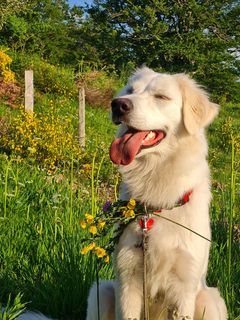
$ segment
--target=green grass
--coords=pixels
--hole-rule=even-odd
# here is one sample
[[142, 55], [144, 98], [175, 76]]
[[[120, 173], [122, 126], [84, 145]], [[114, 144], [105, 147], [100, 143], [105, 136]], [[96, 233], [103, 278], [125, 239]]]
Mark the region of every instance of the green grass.
[[46, 175], [46, 172], [32, 166], [28, 166], [13, 160], [9, 161], [5, 157], [1, 157], [0, 164], [2, 181], [0, 202], [2, 215], [0, 221], [0, 240], [1, 244], [0, 261], [0, 272], [1, 301], [5, 301], [9, 293], [15, 295], [19, 292], [23, 293], [24, 301], [31, 301], [31, 307], [59, 317], [74, 319], [84, 314], [87, 291], [94, 278], [94, 266], [91, 260], [87, 259], [79, 253], [82, 246], [82, 233], [79, 222], [85, 212], [90, 212], [92, 204], [90, 187], [81, 184], [77, 178], [73, 178], [70, 173], [66, 175], [60, 174], [53, 176]]
[[[110, 123], [108, 113], [103, 110], [88, 107], [86, 111], [87, 123], [87, 135], [85, 156], [82, 163], [78, 163], [73, 159], [70, 166], [62, 167], [54, 175], [27, 160], [20, 162], [16, 159], [0, 155], [0, 270], [0, 301], [7, 304], [10, 292], [13, 298], [21, 293], [21, 302], [29, 302], [26, 308], [37, 309], [58, 319], [85, 319], [87, 293], [96, 273], [94, 257], [79, 254], [83, 244], [84, 233], [80, 227], [79, 221], [87, 211], [95, 213], [106, 199], [114, 198], [118, 175], [108, 156], [108, 148], [116, 128]], [[240, 295], [239, 238], [236, 228], [239, 224], [240, 199], [239, 194], [239, 154], [235, 151], [233, 156], [231, 145], [225, 136], [223, 141], [221, 131], [223, 123], [228, 116], [234, 117], [234, 126], [239, 126], [239, 107], [229, 106], [222, 110], [219, 118], [209, 131], [210, 149], [210, 162], [213, 174], [213, 198], [211, 210], [213, 237], [208, 276], [208, 285], [218, 286], [227, 303], [231, 320], [236, 320], [240, 313], [239, 299]], [[54, 106], [60, 106], [56, 111], [63, 115], [69, 114], [72, 125], [73, 134], [77, 135], [77, 101], [46, 95], [36, 98], [36, 112], [44, 111], [52, 98]], [[100, 271], [100, 277], [112, 278], [111, 264]], [[0, 114], [7, 111], [0, 106]], [[16, 110], [10, 112], [13, 116]]]

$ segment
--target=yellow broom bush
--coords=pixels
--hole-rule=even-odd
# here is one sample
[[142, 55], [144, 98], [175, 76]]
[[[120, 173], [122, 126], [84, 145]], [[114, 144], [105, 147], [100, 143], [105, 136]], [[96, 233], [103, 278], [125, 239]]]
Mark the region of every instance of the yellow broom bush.
[[12, 61], [12, 60], [10, 56], [6, 54], [6, 50], [2, 49], [0, 49], [0, 75], [1, 79], [4, 83], [15, 82], [15, 75], [10, 69], [10, 65]]
[[71, 125], [69, 118], [57, 115], [54, 111], [54, 107], [50, 107], [48, 112], [40, 113], [34, 113], [34, 114], [21, 111], [18, 116], [15, 117], [9, 122], [7, 134], [1, 137], [1, 146], [21, 159], [28, 158], [37, 162], [50, 170], [53, 170], [64, 162], [69, 161], [73, 158], [77, 160], [80, 160], [82, 156], [82, 152], [77, 139], [69, 129]]

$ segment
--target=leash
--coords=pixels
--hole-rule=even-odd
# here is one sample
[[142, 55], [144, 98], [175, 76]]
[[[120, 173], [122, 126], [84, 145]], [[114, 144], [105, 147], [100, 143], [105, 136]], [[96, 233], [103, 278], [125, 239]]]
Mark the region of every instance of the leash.
[[149, 215], [147, 211], [146, 205], [144, 206], [145, 212], [143, 218], [142, 238], [143, 261], [143, 319], [145, 320], [149, 320], [149, 310], [148, 301], [147, 282], [147, 258], [146, 256], [148, 248], [148, 228], [147, 223], [149, 219]]

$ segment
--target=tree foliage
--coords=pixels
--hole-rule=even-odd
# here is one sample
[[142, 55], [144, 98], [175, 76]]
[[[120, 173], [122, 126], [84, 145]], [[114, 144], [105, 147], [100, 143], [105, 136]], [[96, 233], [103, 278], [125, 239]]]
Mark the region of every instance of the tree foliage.
[[20, 0], [0, 0], [0, 30], [1, 30], [5, 22], [8, 20], [9, 16], [23, 12], [28, 9], [29, 1], [27, 0], [28, 1]]
[[236, 88], [235, 79], [239, 76], [238, 61], [228, 52], [228, 48], [236, 48], [239, 41], [239, 19], [240, 7], [236, 0], [229, 1], [195, 0], [179, 0], [175, 1], [155, 0], [148, 1], [142, 0], [95, 0], [93, 6], [88, 9], [89, 19], [92, 23], [91, 40], [100, 53], [100, 59], [104, 60], [107, 64], [112, 63], [120, 70], [127, 62], [134, 62], [136, 66], [146, 64], [151, 67], [170, 72], [187, 72], [210, 87], [213, 91], [217, 90], [228, 97]]
[[108, 66], [109, 70], [116, 70], [119, 74], [145, 64], [159, 71], [174, 72], [187, 72], [204, 84], [217, 96], [221, 96], [225, 99], [239, 99], [239, 87], [240, 83], [235, 81], [240, 77], [239, 66], [240, 59], [236, 59], [236, 55], [239, 51], [240, 15], [240, 6], [237, 0], [134, 0], [95, 0], [91, 6], [87, 5], [83, 8], [78, 6], [70, 7], [67, 0], [0, 0], [0, 43], [15, 51], [29, 54], [36, 53], [51, 63], [70, 64], [74, 66], [83, 65], [83, 61], [92, 65]]
[[[71, 31], [73, 28], [73, 13], [66, 0], [44, 0], [40, 1], [34, 0], [25, 2], [27, 3], [27, 10], [14, 10], [9, 6], [8, 15], [2, 23], [2, 29], [0, 33], [0, 40], [3, 45], [7, 46], [16, 51], [22, 51], [30, 53], [37, 53], [42, 57], [56, 63], [66, 62], [68, 57], [72, 55], [70, 49], [71, 45], [74, 40], [70, 35]], [[21, 0], [14, 0], [20, 7]]]

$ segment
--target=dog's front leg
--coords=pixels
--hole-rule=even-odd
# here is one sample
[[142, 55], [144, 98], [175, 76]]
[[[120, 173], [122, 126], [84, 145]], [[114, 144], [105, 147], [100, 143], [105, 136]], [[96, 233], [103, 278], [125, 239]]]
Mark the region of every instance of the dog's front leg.
[[[175, 311], [178, 316], [177, 320], [178, 319], [193, 319], [195, 308], [196, 297], [200, 279], [198, 275], [200, 275], [201, 271], [198, 264], [190, 253], [183, 249], [178, 248], [175, 257], [176, 259], [172, 269], [172, 272], [168, 274], [168, 288], [166, 288], [165, 301], [166, 306], [172, 308], [172, 311]], [[177, 317], [172, 315], [171, 320]]]
[[182, 295], [183, 299], [179, 301], [178, 302], [177, 306], [177, 310], [176, 310], [179, 317], [179, 319], [189, 319], [193, 320], [194, 312], [195, 308], [196, 294], [195, 292], [186, 292], [185, 289], [182, 293]]
[[[188, 319], [191, 320], [196, 319], [193, 317], [194, 315], [196, 296], [196, 292], [189, 292], [184, 289], [185, 290], [180, 290], [180, 287], [179, 290], [171, 290], [166, 293], [163, 310], [165, 310], [163, 319], [168, 320], [176, 320], [174, 319], [181, 320], [179, 319], [184, 320]], [[214, 320], [216, 319], [211, 319]]]
[[143, 261], [142, 250], [140, 244], [141, 240], [138, 236], [134, 237], [132, 234], [130, 239], [124, 234], [119, 243], [116, 249], [115, 254], [115, 268], [117, 275], [117, 279], [115, 291], [116, 293], [116, 320], [140, 320], [142, 307], [143, 287], [143, 272], [142, 265]]
[[139, 286], [139, 282], [133, 279], [129, 278], [128, 278], [127, 282], [123, 283], [118, 282], [117, 284], [116, 297], [116, 320], [140, 320], [142, 305], [142, 288], [143, 287]]

